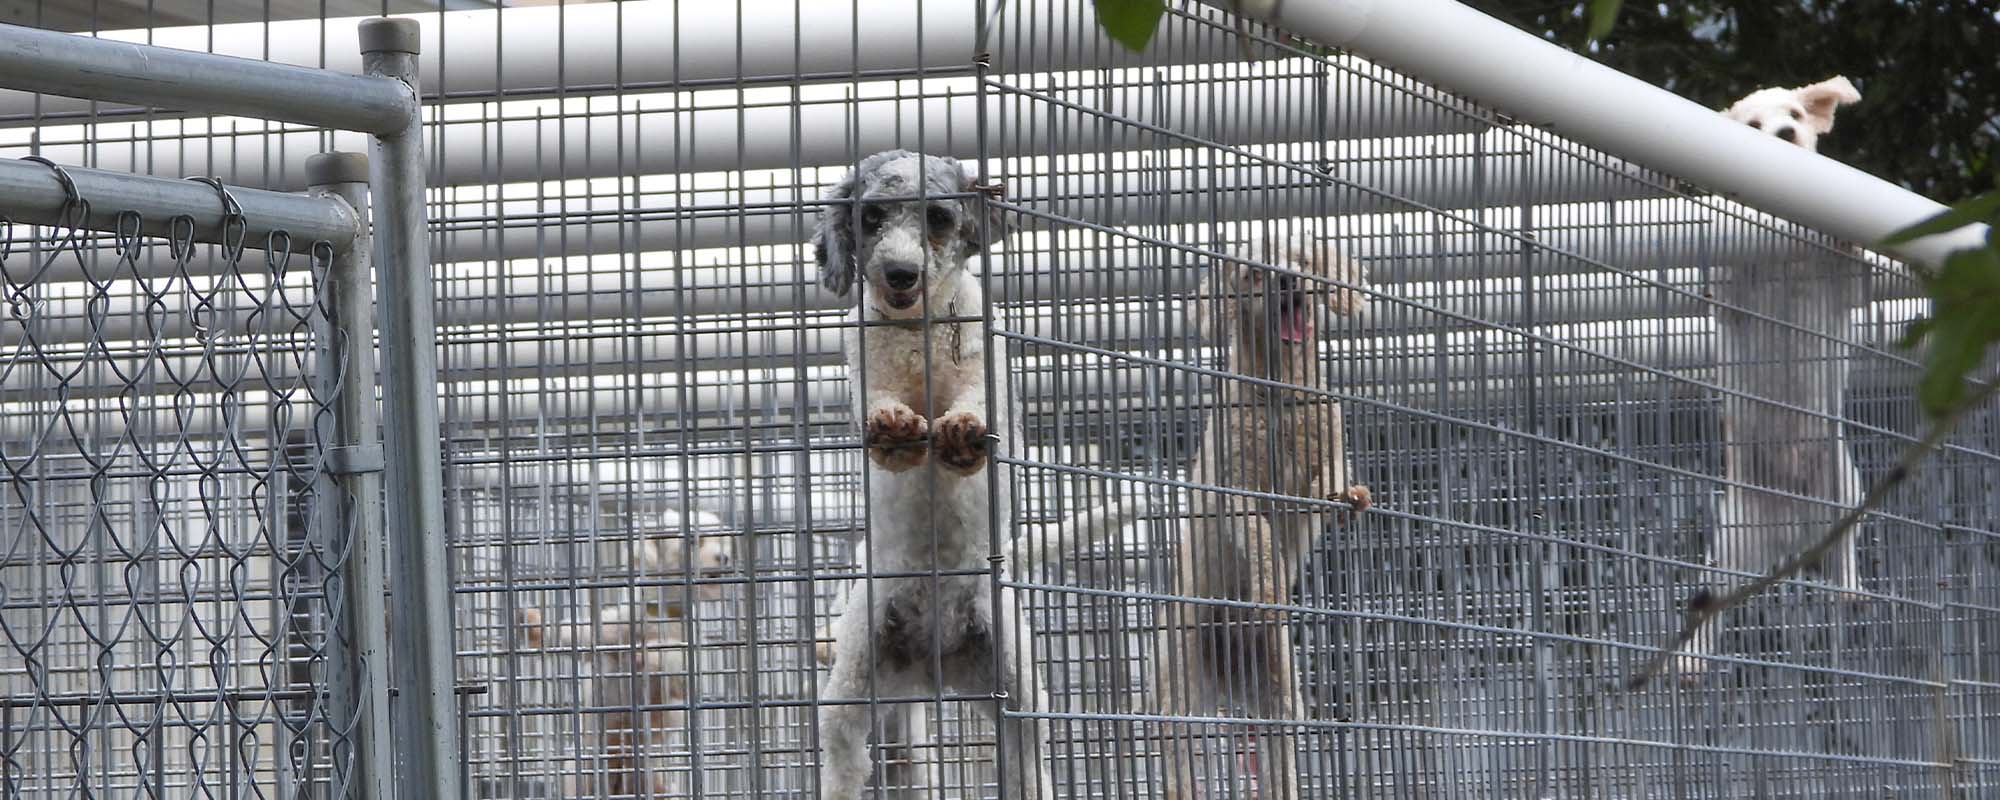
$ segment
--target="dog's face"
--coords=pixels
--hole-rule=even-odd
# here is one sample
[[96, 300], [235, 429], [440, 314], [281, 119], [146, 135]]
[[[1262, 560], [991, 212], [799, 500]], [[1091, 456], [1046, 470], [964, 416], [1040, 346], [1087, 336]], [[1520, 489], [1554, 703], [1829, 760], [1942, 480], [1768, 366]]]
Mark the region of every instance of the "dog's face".
[[844, 298], [858, 278], [866, 287], [868, 304], [884, 317], [895, 319], [922, 318], [926, 302], [941, 300], [941, 292], [967, 260], [1004, 233], [1000, 216], [990, 211], [983, 225], [977, 211], [985, 205], [956, 195], [969, 191], [972, 183], [956, 159], [920, 155], [900, 150], [874, 154], [828, 191], [828, 202], [812, 239], [823, 285]]
[[1846, 78], [1837, 76], [1806, 87], [1760, 89], [1739, 100], [1723, 112], [1726, 117], [1810, 150], [1816, 150], [1817, 137], [1833, 130], [1836, 108], [1859, 101], [1860, 94]]
[[694, 510], [685, 527], [686, 535], [694, 539], [691, 565], [687, 546], [682, 540], [674, 538], [682, 535], [683, 525], [679, 514], [669, 509], [655, 523], [656, 530], [648, 533], [668, 538], [654, 539], [656, 558], [646, 559], [645, 566], [660, 574], [678, 574], [693, 573], [699, 576], [710, 576], [726, 571], [731, 563], [731, 536], [721, 535], [724, 525], [719, 515], [703, 510]]
[[1204, 282], [1194, 306], [1195, 323], [1205, 339], [1263, 353], [1275, 351], [1286, 361], [1309, 357], [1316, 352], [1319, 333], [1328, 312], [1349, 316], [1361, 310], [1361, 292], [1307, 276], [1359, 285], [1363, 278], [1359, 266], [1324, 245], [1292, 238], [1276, 246], [1264, 240], [1246, 249], [1245, 258], [1302, 273], [1296, 275], [1246, 263], [1218, 262]]

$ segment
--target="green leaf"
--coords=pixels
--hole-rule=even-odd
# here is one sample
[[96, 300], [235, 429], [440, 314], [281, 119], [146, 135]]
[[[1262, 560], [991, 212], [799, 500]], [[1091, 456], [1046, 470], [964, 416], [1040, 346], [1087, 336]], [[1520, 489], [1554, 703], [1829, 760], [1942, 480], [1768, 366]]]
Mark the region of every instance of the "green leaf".
[[1924, 237], [1953, 230], [1983, 221], [1993, 220], [2000, 212], [2000, 190], [1983, 194], [1957, 204], [1922, 221], [1893, 233], [1883, 241], [1884, 246], [1893, 246]]
[[1917, 348], [1933, 326], [1934, 320], [1927, 318], [1922, 318], [1912, 322], [1906, 330], [1899, 345], [1905, 349], [1913, 349]]
[[1926, 287], [1933, 301], [1933, 316], [1913, 323], [1904, 340], [1906, 348], [1927, 342], [1924, 371], [1918, 387], [1918, 398], [1925, 411], [1935, 417], [1944, 415], [1962, 401], [1966, 393], [1966, 377], [1982, 363], [1987, 347], [2000, 339], [2000, 252], [1993, 249], [1969, 249], [1952, 254], [1935, 276], [1925, 279]]
[[1611, 31], [1622, 6], [1622, 0], [1592, 0], [1589, 9], [1589, 19], [1587, 39], [1591, 41], [1600, 40]]
[[1164, 0], [1096, 0], [1096, 10], [1099, 23], [1109, 37], [1134, 51], [1143, 51], [1148, 45], [1165, 11]]

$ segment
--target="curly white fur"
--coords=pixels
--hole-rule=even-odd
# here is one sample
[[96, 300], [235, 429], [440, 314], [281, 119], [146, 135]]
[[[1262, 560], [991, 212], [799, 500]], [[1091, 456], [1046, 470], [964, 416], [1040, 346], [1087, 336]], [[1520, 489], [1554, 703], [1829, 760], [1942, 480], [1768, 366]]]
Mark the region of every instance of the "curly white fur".
[[[1009, 525], [1011, 481], [989, 458], [989, 431], [1020, 441], [1005, 382], [987, 386], [987, 329], [976, 317], [985, 305], [982, 290], [967, 264], [1001, 230], [997, 219], [974, 214], [981, 204], [951, 195], [969, 191], [972, 182], [953, 159], [890, 150], [870, 157], [832, 189], [814, 243], [825, 286], [846, 297], [857, 281], [865, 286], [846, 335], [845, 350], [869, 459], [868, 498], [872, 565], [880, 572], [982, 569], [987, 564], [991, 525]], [[861, 797], [871, 768], [867, 745], [876, 697], [1006, 693], [1012, 711], [1046, 708], [1029, 635], [1010, 596], [993, 597], [992, 581], [982, 574], [874, 579], [865, 603], [853, 592], [833, 627], [834, 663], [820, 696], [821, 797], [843, 800]], [[996, 718], [1010, 798], [1052, 796], [1043, 752], [1048, 728], [1043, 719]], [[973, 704], [984, 713], [997, 710], [989, 703]]]

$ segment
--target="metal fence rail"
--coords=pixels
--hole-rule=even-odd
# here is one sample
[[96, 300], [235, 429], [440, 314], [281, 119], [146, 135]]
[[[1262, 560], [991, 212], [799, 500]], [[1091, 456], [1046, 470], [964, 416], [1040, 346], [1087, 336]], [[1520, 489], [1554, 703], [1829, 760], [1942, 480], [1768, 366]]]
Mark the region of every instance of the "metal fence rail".
[[[434, 370], [409, 363], [428, 361], [429, 292], [410, 22], [387, 21], [360, 25], [371, 75], [359, 76], [0, 25], [0, 54], [9, 88], [104, 101], [141, 102], [372, 133], [378, 158], [332, 153], [305, 160], [306, 195], [236, 187], [210, 176], [182, 181], [59, 164], [40, 154], [0, 164], [4, 356], [0, 355], [0, 455], [6, 487], [0, 506], [0, 629], [12, 657], [0, 670], [0, 784], [8, 794], [386, 796], [395, 778], [406, 796], [455, 795], [455, 738], [412, 736], [394, 760], [389, 724], [421, 732], [455, 716], [448, 645], [449, 594], [423, 598], [424, 579], [398, 578], [399, 634], [411, 640], [392, 661], [386, 639], [384, 555], [426, 577], [444, 563], [439, 498], [390, 491], [386, 517], [398, 534], [384, 553], [384, 484], [437, 484]], [[378, 300], [386, 338], [412, 344], [388, 349], [379, 399], [374, 349]], [[390, 667], [403, 673], [391, 709]]]
[[[1616, 148], [1491, 85], [1430, 72], [1370, 34], [1421, 30], [1402, 21], [1315, 41], [1304, 17], [1282, 32], [1198, 3], [1174, 3], [1143, 54], [1103, 39], [1086, 0], [701, 4], [643, 0], [422, 12], [418, 32], [272, 4], [267, 22], [166, 27], [136, 16], [103, 21], [158, 41], [414, 83], [423, 121], [376, 149], [372, 251], [380, 284], [387, 555], [397, 763], [406, 797], [818, 797], [827, 628], [876, 520], [841, 348], [851, 303], [818, 286], [808, 241], [825, 188], [871, 152], [897, 147], [956, 157], [1005, 186], [996, 202], [1016, 230], [976, 263], [1023, 437], [1002, 443], [1018, 542], [1046, 545], [1066, 517], [1116, 498], [1148, 500], [1143, 520], [1028, 570], [1003, 547], [1049, 701], [1051, 797], [1280, 797], [1272, 759], [1293, 758], [1301, 797], [1491, 798], [1984, 797], [2000, 787], [2000, 417], [1983, 411], [1857, 536], [1851, 592], [1816, 572], [1728, 616], [1667, 679], [1636, 692], [1618, 686], [1673, 628], [1694, 591], [1736, 580], [1847, 498], [1839, 480], [1787, 483], [1743, 464], [1777, 451], [1831, 476], [1879, 477], [1918, 432], [1915, 355], [1892, 346], [1924, 301], [1899, 257], [1858, 247], [1838, 214], [1802, 215], [1733, 183], [1752, 178]], [[365, 309], [318, 278], [267, 279], [256, 258], [122, 233], [100, 199], [101, 233], [17, 229], [4, 268], [10, 295], [34, 298], [0, 329], [30, 331], [0, 364], [0, 443], [48, 441], [0, 510], [4, 610], [16, 652], [63, 653], [69, 690], [6, 669], [6, 788], [227, 785], [267, 796], [318, 795], [341, 765], [329, 664], [361, 598], [327, 586], [357, 555], [321, 545], [320, 496], [340, 446], [311, 421], [372, 410], [352, 391], [324, 396], [314, 356], [326, 307]], [[253, 126], [165, 97], [108, 96], [160, 109], [0, 95], [0, 151], [153, 176], [216, 174], [235, 184], [252, 246], [268, 227], [342, 246], [340, 220], [313, 222], [306, 156], [366, 144], [316, 118]], [[1341, 406], [1352, 481], [1373, 488], [1373, 509], [1322, 521], [1283, 592], [1256, 601], [1191, 596], [1177, 576], [1182, 542], [1236, 496], [1273, 521], [1327, 509], [1324, 496], [1257, 489], [1214, 463], [1282, 468], [1287, 455], [1237, 430], [1258, 401]], [[1275, 283], [1290, 269], [1253, 245], [1290, 234], [1320, 240], [1365, 268], [1361, 280], [1291, 279], [1356, 294], [1366, 310], [1318, 326], [1314, 371], [1278, 377], [1248, 371], [1192, 318], [1225, 300], [1202, 283], [1236, 266]], [[986, 687], [877, 697], [878, 784], [900, 797], [1004, 797]], [[1303, 706], [1289, 713], [1258, 703], [1254, 653], [1226, 651], [1231, 690], [1174, 707], [1159, 688], [1191, 662], [1164, 630], [1199, 608], [1248, 625], [1284, 621]], [[51, 171], [0, 162], [4, 202], [60, 211]], [[389, 163], [423, 169], [434, 189], [382, 194]], [[125, 556], [126, 530], [157, 518], [154, 550]], [[429, 235], [384, 241], [383, 220], [427, 219]], [[165, 749], [127, 771], [113, 754], [139, 740]], [[150, 223], [202, 197], [139, 206]], [[1788, 151], [1772, 157], [1810, 173], [1824, 161]], [[348, 53], [356, 30], [376, 43], [365, 62]], [[283, 275], [323, 252], [298, 244]], [[1819, 292], [1810, 309], [1765, 303]]]

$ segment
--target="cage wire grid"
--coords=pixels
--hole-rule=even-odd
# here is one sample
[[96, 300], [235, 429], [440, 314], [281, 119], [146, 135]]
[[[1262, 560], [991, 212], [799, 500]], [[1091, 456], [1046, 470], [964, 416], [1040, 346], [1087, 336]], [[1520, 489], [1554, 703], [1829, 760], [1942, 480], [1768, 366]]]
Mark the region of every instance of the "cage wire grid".
[[[1025, 547], [1046, 541], [1066, 516], [1117, 497], [1148, 499], [1145, 518], [1102, 540], [1007, 578], [1032, 625], [1057, 797], [1165, 797], [1169, 738], [1193, 736], [1201, 796], [1274, 796], [1256, 777], [1270, 725], [1246, 695], [1269, 688], [1247, 678], [1191, 721], [1164, 716], [1155, 684], [1185, 659], [1157, 636], [1175, 602], [1176, 544], [1231, 481], [1198, 470], [1205, 433], [1234, 424], [1264, 378], [1241, 372], [1189, 317], [1226, 301], [1200, 282], [1233, 264], [1274, 282], [1284, 274], [1252, 242], [1308, 234], [1365, 267], [1365, 280], [1294, 279], [1363, 297], [1364, 313], [1325, 319], [1305, 400], [1340, 403], [1352, 481], [1373, 488], [1374, 508], [1324, 523], [1283, 596], [1304, 713], [1289, 720], [1304, 797], [1981, 797], [2000, 788], [2000, 541], [2000, 423], [1983, 411], [1855, 537], [1856, 595], [1830, 590], [1817, 572], [1729, 615], [1681, 672], [1638, 692], [1616, 688], [1678, 624], [1687, 597], [1762, 569], [1763, 547], [1821, 526], [1842, 501], [1837, 452], [1872, 482], [1920, 432], [1913, 356], [1892, 346], [1923, 305], [1905, 265], [1542, 130], [1384, 67], [1192, 4], [1172, 3], [1151, 50], [1131, 55], [1099, 37], [1082, 2], [1009, 2], [977, 58], [971, 36], [990, 11], [973, 2], [569, 3], [472, 11], [423, 3], [154, 2], [145, 10], [110, 3], [94, 18], [41, 2], [41, 24], [340, 68], [354, 14], [424, 12], [433, 243], [464, 784], [473, 797], [813, 797], [825, 624], [853, 580], [870, 510], [839, 344], [848, 305], [816, 286], [808, 241], [824, 189], [869, 153], [893, 147], [954, 156], [1002, 183], [1012, 234], [978, 261], [1025, 439], [1000, 445]], [[104, 435], [43, 444], [35, 472], [9, 475], [1, 566], [8, 626], [48, 637], [32, 659], [0, 659], [8, 719], [0, 783], [13, 793], [239, 790], [263, 797], [320, 793], [278, 766], [286, 743], [328, 735], [310, 703], [320, 642], [340, 622], [314, 581], [336, 567], [292, 533], [315, 501], [291, 451], [250, 409], [304, 388], [297, 329], [224, 350], [185, 330], [199, 310], [273, 303], [254, 260], [211, 281], [171, 266], [138, 280], [109, 238], [12, 235], [6, 287], [35, 313], [4, 321], [10, 364], [78, 362], [70, 378], [18, 367], [0, 376], [6, 430], [40, 430], [51, 408]], [[0, 97], [0, 151], [89, 166], [297, 190], [307, 154], [356, 147], [342, 132]], [[878, 704], [881, 787], [901, 796], [996, 796], [991, 697], [940, 693]], [[1763, 453], [1796, 453], [1835, 480], [1787, 486]], [[232, 702], [186, 700], [143, 682], [170, 671], [180, 692], [227, 687]], [[1256, 459], [1259, 442], [1222, 436], [1213, 457]], [[122, 536], [157, 531], [152, 557], [117, 553]], [[132, 426], [133, 408], [173, 409], [175, 426]], [[116, 372], [123, 357], [160, 366], [135, 383]], [[1320, 507], [1271, 497], [1272, 518]]]

